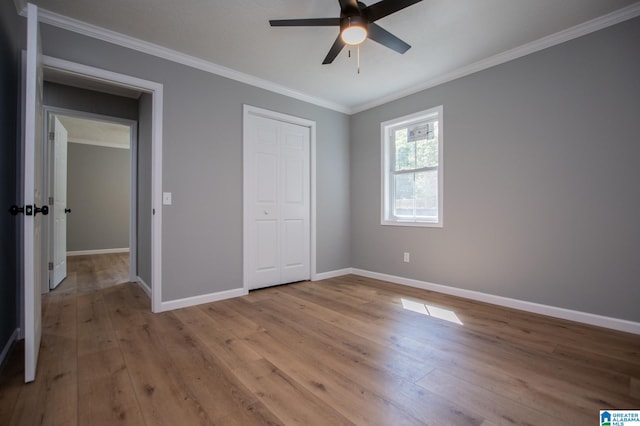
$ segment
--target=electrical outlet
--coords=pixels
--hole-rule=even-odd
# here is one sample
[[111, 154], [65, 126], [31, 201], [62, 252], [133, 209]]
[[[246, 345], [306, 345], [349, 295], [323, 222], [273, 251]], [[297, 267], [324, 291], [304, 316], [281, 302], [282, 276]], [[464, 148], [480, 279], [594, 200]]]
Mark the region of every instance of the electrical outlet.
[[404, 252], [403, 259], [403, 260], [405, 263], [409, 263], [410, 261], [410, 253], [408, 252]]

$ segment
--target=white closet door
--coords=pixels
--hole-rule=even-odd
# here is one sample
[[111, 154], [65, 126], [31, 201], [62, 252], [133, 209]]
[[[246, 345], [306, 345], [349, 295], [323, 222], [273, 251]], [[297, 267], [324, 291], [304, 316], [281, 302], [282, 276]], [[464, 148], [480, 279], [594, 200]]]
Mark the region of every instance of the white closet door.
[[270, 120], [260, 117], [251, 116], [250, 160], [249, 173], [251, 177], [249, 182], [252, 205], [252, 223], [248, 231], [251, 237], [250, 259], [251, 267], [250, 285], [251, 289], [277, 284], [280, 278], [279, 209], [278, 189], [279, 185], [279, 122]]
[[309, 143], [309, 129], [304, 127], [281, 122], [280, 129], [280, 169], [280, 183], [279, 187], [280, 199], [280, 267], [281, 273], [280, 282], [284, 283], [305, 280], [310, 278], [310, 227], [309, 219], [310, 213]]
[[310, 171], [309, 128], [249, 114], [249, 122], [247, 127], [249, 131], [248, 180], [250, 223], [245, 232], [249, 232], [249, 259], [245, 259], [249, 264], [249, 288], [253, 289], [302, 280], [310, 279]]

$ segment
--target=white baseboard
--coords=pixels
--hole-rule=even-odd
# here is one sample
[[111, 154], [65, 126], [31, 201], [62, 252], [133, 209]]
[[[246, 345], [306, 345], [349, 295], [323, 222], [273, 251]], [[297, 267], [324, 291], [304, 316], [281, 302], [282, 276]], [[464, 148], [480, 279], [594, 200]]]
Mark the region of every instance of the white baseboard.
[[141, 289], [145, 292], [150, 299], [152, 298], [152, 295], [151, 288], [143, 279], [138, 276], [137, 278], [136, 276], [136, 282]]
[[90, 250], [68, 251], [67, 256], [91, 255], [105, 254], [122, 253], [128, 253], [130, 248], [114, 248], [110, 249], [102, 249]]
[[563, 319], [640, 335], [640, 323], [631, 321], [562, 308], [489, 294], [471, 290], [463, 289], [406, 278], [379, 273], [360, 269], [352, 268], [351, 273], [357, 275], [422, 289], [460, 297], [529, 312]]
[[17, 327], [9, 338], [2, 351], [0, 354], [0, 367], [4, 362], [6, 357], [13, 344], [18, 338], [20, 334], [20, 332], [18, 328]]
[[227, 299], [247, 295], [247, 292], [242, 288], [235, 289], [198, 296], [191, 297], [169, 301], [161, 302], [161, 309], [157, 312], [161, 312], [188, 307]]
[[346, 268], [344, 269], [343, 269], [331, 271], [321, 273], [317, 273], [312, 277], [312, 281], [316, 281], [328, 279], [340, 276], [347, 275], [352, 273], [352, 268]]

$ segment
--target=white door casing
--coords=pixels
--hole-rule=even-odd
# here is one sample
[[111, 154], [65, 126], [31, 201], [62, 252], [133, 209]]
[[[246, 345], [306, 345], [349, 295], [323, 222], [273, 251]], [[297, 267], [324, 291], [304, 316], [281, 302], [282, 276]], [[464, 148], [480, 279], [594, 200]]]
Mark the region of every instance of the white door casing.
[[[152, 95], [152, 122], [151, 137], [152, 141], [151, 194], [152, 221], [151, 228], [151, 283], [147, 283], [151, 288], [143, 287], [151, 296], [152, 312], [162, 312], [171, 308], [162, 299], [162, 199], [162, 146], [163, 124], [163, 85], [159, 83], [86, 65], [44, 55], [43, 62], [46, 67], [106, 82], [113, 85], [134, 88]], [[135, 275], [133, 270], [130, 275]], [[132, 167], [136, 164], [132, 162]], [[135, 168], [132, 173], [136, 173]]]
[[53, 174], [53, 195], [54, 201], [52, 211], [53, 235], [53, 276], [51, 282], [51, 289], [56, 288], [67, 275], [66, 253], [67, 249], [66, 239], [67, 233], [67, 216], [65, 210], [67, 207], [67, 149], [68, 135], [67, 131], [57, 117], [53, 116], [50, 122], [50, 132], [54, 137], [54, 141], [49, 143], [53, 146], [54, 167]]
[[245, 115], [245, 251], [245, 285], [248, 290], [311, 278], [310, 203], [310, 145], [311, 140], [309, 127], [249, 113]]
[[[35, 5], [27, 4], [27, 40], [26, 63], [24, 80], [23, 141], [23, 199], [25, 210], [23, 225], [23, 270], [25, 358], [25, 382], [30, 382], [35, 379], [41, 336], [41, 295], [42, 281], [46, 274], [44, 270], [46, 265], [42, 260], [42, 214], [36, 214], [36, 206], [40, 208], [45, 204], [43, 197], [43, 168], [42, 117], [42, 89], [43, 79], [38, 18], [38, 9]], [[27, 214], [27, 206], [33, 206], [33, 214]]]

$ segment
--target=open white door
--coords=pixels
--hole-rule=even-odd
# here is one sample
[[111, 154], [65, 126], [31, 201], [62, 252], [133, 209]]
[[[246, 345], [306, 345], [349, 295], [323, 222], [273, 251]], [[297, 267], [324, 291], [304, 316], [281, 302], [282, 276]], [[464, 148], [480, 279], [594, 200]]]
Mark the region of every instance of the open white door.
[[42, 132], [42, 75], [40, 41], [37, 7], [28, 3], [26, 69], [24, 82], [25, 86], [23, 133], [24, 164], [23, 191], [24, 208], [23, 245], [23, 264], [25, 347], [25, 382], [32, 382], [35, 376], [41, 337], [41, 294], [43, 271], [41, 234], [43, 215], [47, 213], [48, 208], [43, 201], [43, 155]]
[[50, 288], [55, 289], [67, 275], [66, 253], [67, 249], [66, 244], [67, 228], [66, 213], [71, 210], [67, 210], [67, 153], [68, 135], [67, 131], [56, 116], [52, 116], [49, 135], [54, 139], [52, 143], [54, 163], [53, 178], [54, 181], [52, 222], [54, 227], [53, 232], [53, 270]]

